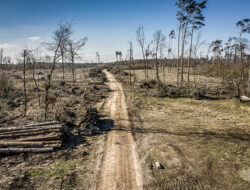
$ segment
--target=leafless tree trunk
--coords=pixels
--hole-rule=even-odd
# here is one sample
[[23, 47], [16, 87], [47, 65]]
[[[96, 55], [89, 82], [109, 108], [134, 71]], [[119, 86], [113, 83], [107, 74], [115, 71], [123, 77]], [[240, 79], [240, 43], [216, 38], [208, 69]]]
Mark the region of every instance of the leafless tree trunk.
[[181, 82], [185, 81], [184, 80], [183, 73], [184, 75], [184, 55], [185, 43], [187, 30], [188, 22], [186, 22], [184, 28], [182, 40], [182, 44], [181, 55]]
[[26, 116], [27, 108], [27, 100], [26, 85], [26, 62], [27, 50], [24, 50], [23, 55], [23, 81], [24, 95], [24, 116]]
[[248, 85], [247, 96], [249, 96], [250, 94], [250, 62], [249, 64], [249, 72], [248, 81]]
[[72, 79], [74, 83], [75, 81], [75, 58], [78, 57], [79, 57], [78, 52], [86, 43], [88, 39], [89, 38], [85, 37], [84, 38], [76, 42], [72, 41], [73, 40], [68, 40], [68, 51], [70, 55], [71, 63], [72, 75]]
[[188, 82], [190, 82], [190, 63], [192, 55], [192, 50], [193, 46], [192, 48], [193, 43], [193, 39], [194, 27], [194, 23], [192, 26], [191, 36], [190, 43], [189, 57], [188, 60]]
[[45, 103], [44, 112], [45, 110], [44, 117], [46, 122], [48, 115], [49, 97], [49, 91], [51, 87], [51, 83], [52, 75], [54, 71], [56, 63], [60, 57], [61, 56], [61, 52], [59, 52], [60, 48], [63, 47], [64, 47], [65, 43], [69, 40], [72, 33], [71, 26], [72, 28], [72, 24], [69, 23], [63, 24], [64, 23], [60, 24], [58, 29], [54, 32], [53, 37], [54, 42], [50, 44], [48, 44], [50, 50], [54, 52], [52, 66], [46, 82], [45, 87]]
[[145, 76], [145, 80], [147, 80], [147, 70], [145, 50], [145, 40], [144, 27], [140, 26], [139, 26], [136, 32], [136, 39], [141, 48], [143, 58], [144, 66]]
[[158, 56], [159, 50], [161, 54], [161, 52], [165, 46], [166, 37], [165, 36], [162, 32], [161, 30], [158, 30], [154, 33], [153, 38], [153, 42], [155, 46], [154, 53], [155, 59], [156, 75], [157, 81], [159, 86], [160, 83], [159, 72], [159, 63]]
[[45, 118], [45, 121], [47, 121], [47, 118], [48, 114], [47, 116], [49, 101], [48, 102], [49, 98], [49, 90], [51, 87], [51, 78], [54, 71], [56, 62], [58, 58], [58, 51], [60, 46], [61, 40], [62, 39], [59, 39], [59, 43], [56, 48], [54, 52], [54, 56], [52, 66], [50, 72], [48, 76], [48, 81], [46, 85], [45, 83], [45, 114], [44, 112], [45, 116], [44, 114]]
[[1, 47], [0, 54], [0, 61], [1, 67], [1, 71], [3, 71], [3, 49]]
[[179, 21], [178, 36], [178, 40], [177, 55], [177, 84], [179, 84], [179, 56], [180, 42], [181, 27], [181, 20]]
[[40, 95], [40, 91], [35, 75], [35, 71], [36, 61], [37, 60], [33, 59], [32, 70], [32, 74], [35, 85], [36, 86], [36, 90], [38, 98], [39, 107], [41, 107], [41, 101], [40, 98], [41, 100]]
[[133, 46], [132, 42], [129, 42], [129, 75], [130, 85], [132, 85], [131, 77], [131, 73], [133, 58]]
[[61, 50], [61, 55], [62, 59], [61, 57], [62, 65], [63, 72], [62, 79], [64, 82], [65, 76], [64, 75], [65, 71], [64, 66], [64, 51], [62, 47], [60, 48]]

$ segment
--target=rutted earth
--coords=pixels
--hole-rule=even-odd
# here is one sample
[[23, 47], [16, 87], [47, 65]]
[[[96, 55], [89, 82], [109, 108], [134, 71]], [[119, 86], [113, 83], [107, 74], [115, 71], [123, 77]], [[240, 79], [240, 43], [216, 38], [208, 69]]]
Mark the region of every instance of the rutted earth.
[[105, 144], [103, 163], [100, 176], [100, 180], [97, 186], [97, 189], [109, 190], [116, 189], [142, 189], [142, 183], [141, 170], [139, 162], [137, 158], [136, 147], [133, 138], [128, 114], [128, 110], [126, 100], [123, 89], [121, 83], [117, 82], [113, 75], [109, 72], [105, 70], [105, 73], [108, 79], [108, 83], [109, 87], [113, 92], [109, 97], [105, 106], [105, 110], [109, 115], [106, 120], [107, 126], [105, 126], [113, 129], [107, 134], [107, 138]]

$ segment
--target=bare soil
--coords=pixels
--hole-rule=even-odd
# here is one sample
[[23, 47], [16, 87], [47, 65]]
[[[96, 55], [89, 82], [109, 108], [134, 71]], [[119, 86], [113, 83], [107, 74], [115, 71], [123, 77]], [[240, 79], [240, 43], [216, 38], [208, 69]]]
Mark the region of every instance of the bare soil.
[[105, 111], [107, 115], [106, 120], [106, 126], [110, 131], [107, 135], [105, 143], [104, 154], [104, 158], [101, 172], [100, 176], [100, 180], [98, 184], [97, 189], [109, 190], [116, 189], [142, 189], [142, 182], [140, 165], [138, 161], [136, 149], [133, 138], [128, 114], [128, 110], [126, 100], [123, 89], [121, 83], [117, 82], [113, 75], [109, 72], [105, 70], [105, 73], [109, 82], [107, 83], [112, 92], [105, 104]]

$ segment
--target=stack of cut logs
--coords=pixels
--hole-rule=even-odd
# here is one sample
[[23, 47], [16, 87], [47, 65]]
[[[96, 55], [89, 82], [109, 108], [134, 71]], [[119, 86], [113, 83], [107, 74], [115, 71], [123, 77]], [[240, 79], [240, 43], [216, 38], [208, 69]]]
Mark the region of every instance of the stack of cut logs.
[[64, 125], [57, 122], [45, 122], [47, 123], [42, 123], [23, 126], [17, 127], [8, 127], [0, 128], [0, 153], [18, 153], [39, 152], [49, 152], [54, 151], [55, 148], [61, 148], [63, 138], [68, 135], [68, 126]]

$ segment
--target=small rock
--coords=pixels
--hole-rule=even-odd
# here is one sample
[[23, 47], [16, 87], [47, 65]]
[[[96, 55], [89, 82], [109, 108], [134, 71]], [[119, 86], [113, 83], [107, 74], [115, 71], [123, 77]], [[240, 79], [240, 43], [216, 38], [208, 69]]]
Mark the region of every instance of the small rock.
[[155, 166], [159, 169], [165, 169], [163, 165], [158, 162], [155, 162]]

